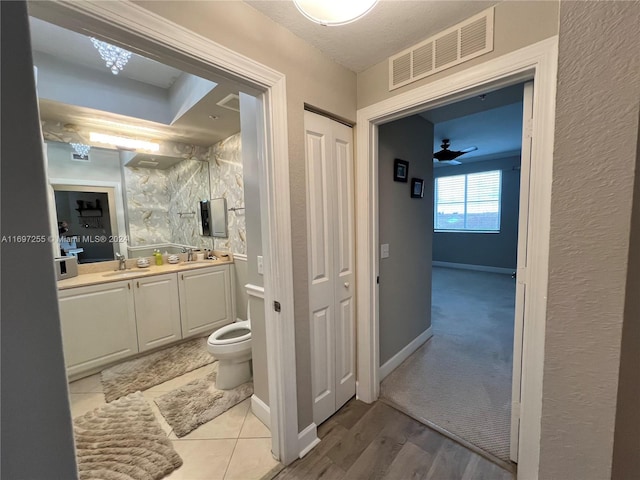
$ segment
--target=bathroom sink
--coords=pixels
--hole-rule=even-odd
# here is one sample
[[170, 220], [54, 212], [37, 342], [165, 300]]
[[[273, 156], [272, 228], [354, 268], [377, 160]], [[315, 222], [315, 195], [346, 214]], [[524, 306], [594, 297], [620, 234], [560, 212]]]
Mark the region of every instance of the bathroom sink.
[[142, 272], [136, 271], [113, 271], [115, 272], [106, 273], [101, 276], [106, 277], [123, 277], [125, 278], [131, 276], [138, 275]]

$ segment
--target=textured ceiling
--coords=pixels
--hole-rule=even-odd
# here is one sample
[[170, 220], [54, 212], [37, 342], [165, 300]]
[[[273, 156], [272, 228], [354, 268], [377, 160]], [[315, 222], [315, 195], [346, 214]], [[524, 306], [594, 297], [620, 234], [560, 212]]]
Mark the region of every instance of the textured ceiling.
[[322, 51], [332, 59], [353, 71], [359, 72], [416, 43], [417, 43], [499, 2], [493, 1], [442, 1], [380, 0], [366, 16], [350, 24], [325, 28], [308, 20], [298, 11], [291, 0], [245, 0], [245, 2], [260, 11], [298, 36]]

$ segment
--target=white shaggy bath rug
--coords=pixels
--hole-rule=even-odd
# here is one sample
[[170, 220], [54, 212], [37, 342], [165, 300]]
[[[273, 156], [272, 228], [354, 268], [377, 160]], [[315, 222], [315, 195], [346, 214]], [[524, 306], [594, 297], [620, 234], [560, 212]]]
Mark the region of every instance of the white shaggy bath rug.
[[151, 409], [141, 393], [137, 392], [126, 396], [74, 419], [74, 431], [80, 480], [159, 480], [182, 465], [182, 461], [156, 419]]
[[199, 426], [211, 420], [252, 395], [253, 391], [253, 382], [248, 382], [230, 390], [219, 390], [215, 388], [215, 381], [217, 373], [217, 364], [215, 371], [203, 378], [195, 380], [177, 389], [160, 396], [154, 400], [163, 416], [172, 428], [177, 437], [183, 437]]
[[177, 345], [169, 347], [142, 357], [113, 366], [102, 371], [101, 376], [105, 400], [109, 402], [129, 393], [147, 389], [206, 365], [213, 363], [215, 359], [207, 352], [207, 337], [199, 337]]

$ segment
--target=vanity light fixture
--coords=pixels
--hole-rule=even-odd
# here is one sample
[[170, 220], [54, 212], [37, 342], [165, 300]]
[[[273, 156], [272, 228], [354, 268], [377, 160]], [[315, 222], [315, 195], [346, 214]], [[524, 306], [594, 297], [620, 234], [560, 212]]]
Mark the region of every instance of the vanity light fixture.
[[132, 52], [92, 37], [89, 37], [94, 46], [98, 51], [101, 57], [105, 62], [107, 68], [110, 68], [113, 75], [117, 75], [121, 71], [128, 62], [132, 55]]
[[146, 141], [111, 135], [94, 132], [90, 132], [90, 141], [93, 142], [102, 143], [129, 149], [140, 149], [155, 152], [159, 152], [160, 146], [158, 143]]
[[293, 0], [294, 4], [301, 13], [310, 20], [324, 26], [335, 26], [347, 24], [359, 19], [368, 13], [376, 4], [378, 0]]
[[70, 143], [75, 153], [81, 157], [88, 157], [91, 148], [89, 145], [78, 143]]

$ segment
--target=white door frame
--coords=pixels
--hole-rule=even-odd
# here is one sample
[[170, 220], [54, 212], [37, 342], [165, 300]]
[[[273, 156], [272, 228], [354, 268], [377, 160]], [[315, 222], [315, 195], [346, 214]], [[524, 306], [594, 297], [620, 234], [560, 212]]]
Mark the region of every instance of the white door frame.
[[524, 279], [527, 284], [527, 297], [524, 326], [521, 423], [519, 442], [519, 478], [537, 478], [542, 402], [542, 387], [548, 270], [550, 214], [558, 40], [553, 37], [398, 95], [357, 111], [356, 206], [356, 247], [359, 255], [356, 278], [358, 375], [357, 397], [366, 402], [375, 401], [379, 395], [379, 331], [377, 278], [378, 226], [378, 125], [422, 111], [469, 97], [489, 88], [497, 88], [534, 79], [533, 134], [531, 169], [530, 212], [528, 234], [528, 259]]
[[[287, 121], [286, 81], [283, 74], [229, 49], [137, 5], [124, 1], [111, 2], [32, 2], [28, 13], [69, 29], [90, 34], [108, 41], [128, 45], [130, 49], [146, 52], [206, 71], [227, 76], [254, 90], [257, 98], [263, 107], [263, 121], [265, 140], [260, 161], [261, 221], [264, 258], [265, 316], [267, 336], [267, 356], [269, 383], [270, 422], [272, 437], [272, 452], [285, 464], [292, 463], [299, 455], [297, 411], [297, 395], [295, 377], [295, 351], [292, 252]], [[272, 307], [277, 299], [282, 310], [277, 314]]]

